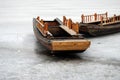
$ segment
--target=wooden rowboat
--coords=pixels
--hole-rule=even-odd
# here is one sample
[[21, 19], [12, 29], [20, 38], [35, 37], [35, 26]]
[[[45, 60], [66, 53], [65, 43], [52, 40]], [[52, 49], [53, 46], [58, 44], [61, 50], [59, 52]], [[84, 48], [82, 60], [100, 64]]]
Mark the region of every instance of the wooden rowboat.
[[89, 15], [85, 16], [83, 15], [81, 16], [82, 20], [83, 21], [79, 24], [80, 30], [79, 28], [80, 33], [88, 34], [93, 36], [97, 36], [109, 34], [117, 32], [120, 32], [120, 15], [116, 16], [115, 14], [113, 17], [108, 17], [107, 14], [108, 16], [107, 12], [104, 14], [96, 14], [96, 13], [93, 15]]
[[70, 22], [73, 20], [69, 19], [66, 19], [64, 16], [64, 20], [66, 24], [67, 25], [63, 25], [63, 23], [57, 18], [52, 21], [44, 21], [42, 18], [41, 21], [39, 17], [36, 18], [33, 18], [33, 28], [35, 35], [39, 42], [49, 50], [52, 51], [85, 51], [90, 45], [90, 41], [85, 39], [80, 35], [79, 34], [79, 24], [77, 23]]

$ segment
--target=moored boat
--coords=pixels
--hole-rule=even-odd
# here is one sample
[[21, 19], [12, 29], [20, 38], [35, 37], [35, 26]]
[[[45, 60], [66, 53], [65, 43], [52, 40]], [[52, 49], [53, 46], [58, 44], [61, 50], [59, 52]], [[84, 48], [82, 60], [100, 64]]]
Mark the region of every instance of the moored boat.
[[115, 15], [112, 17], [108, 17], [107, 11], [106, 13], [102, 14], [96, 14], [96, 13], [93, 15], [85, 15], [87, 16], [82, 15], [81, 18], [82, 20], [79, 25], [80, 29], [79, 28], [80, 33], [92, 35], [90, 36], [97, 36], [109, 34], [117, 32], [120, 32], [120, 15]]
[[73, 23], [71, 19], [66, 19], [64, 16], [63, 21], [63, 22], [57, 18], [52, 21], [45, 21], [42, 19], [39, 18], [41, 17], [36, 17], [38, 18], [33, 18], [33, 28], [35, 35], [39, 42], [49, 50], [54, 51], [85, 51], [90, 45], [90, 41], [85, 39], [80, 35], [79, 34], [79, 24], [77, 23]]

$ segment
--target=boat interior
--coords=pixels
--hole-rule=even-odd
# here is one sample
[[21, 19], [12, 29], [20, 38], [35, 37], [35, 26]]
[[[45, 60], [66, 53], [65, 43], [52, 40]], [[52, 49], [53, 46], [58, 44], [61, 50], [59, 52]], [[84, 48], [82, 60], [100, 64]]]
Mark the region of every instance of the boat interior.
[[48, 31], [51, 33], [53, 37], [71, 37], [71, 35], [69, 34], [60, 27], [60, 23], [58, 21], [54, 20], [55, 21], [45, 21], [43, 22], [48, 24]]
[[36, 24], [33, 25], [36, 25], [38, 29], [42, 34], [44, 36], [50, 37], [53, 38], [64, 38], [62, 39], [67, 38], [72, 38], [70, 39], [80, 38], [84, 38], [79, 34], [78, 30], [79, 32], [79, 24], [77, 23], [72, 22], [72, 20], [70, 19], [66, 19], [64, 16], [63, 21], [63, 22], [57, 18], [52, 21], [48, 21], [41, 19], [39, 18], [41, 17], [37, 17], [37, 19], [34, 19]]

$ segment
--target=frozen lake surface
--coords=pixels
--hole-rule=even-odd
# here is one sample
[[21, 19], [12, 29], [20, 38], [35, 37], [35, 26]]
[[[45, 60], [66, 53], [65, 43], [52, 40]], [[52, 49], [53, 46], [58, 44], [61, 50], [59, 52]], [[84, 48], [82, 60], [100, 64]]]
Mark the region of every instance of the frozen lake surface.
[[83, 53], [77, 53], [74, 55], [51, 55], [49, 51], [48, 51], [42, 46], [37, 41], [34, 35], [32, 27], [32, 18], [35, 17], [39, 16], [44, 19], [47, 20], [52, 20], [57, 17], [61, 19], [62, 21], [62, 16], [66, 16], [76, 22], [80, 22], [80, 18], [81, 14], [86, 14], [103, 13], [108, 12], [109, 16], [111, 16], [115, 14], [119, 15], [120, 13], [120, 2], [119, 0], [109, 1], [110, 2], [103, 0], [92, 0], [88, 1], [86, 0], [82, 1], [78, 0], [65, 0], [61, 1], [55, 0], [0, 0], [0, 80], [119, 80], [120, 78], [120, 33], [117, 33], [109, 35], [99, 37], [89, 38], [87, 39], [91, 40], [91, 44], [90, 48]]

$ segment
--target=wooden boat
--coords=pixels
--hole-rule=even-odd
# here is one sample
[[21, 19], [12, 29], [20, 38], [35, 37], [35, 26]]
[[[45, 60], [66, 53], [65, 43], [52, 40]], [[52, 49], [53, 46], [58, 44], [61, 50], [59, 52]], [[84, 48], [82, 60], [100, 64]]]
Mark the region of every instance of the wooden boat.
[[35, 35], [39, 42], [49, 50], [53, 52], [54, 51], [85, 51], [90, 45], [90, 41], [85, 39], [80, 35], [79, 34], [79, 23], [73, 23], [71, 19], [66, 19], [64, 16], [63, 22], [64, 20], [64, 25], [62, 21], [57, 18], [52, 21], [44, 21], [42, 18], [41, 21], [39, 17], [36, 18], [33, 18], [33, 28]]
[[83, 21], [79, 24], [80, 30], [79, 28], [80, 33], [88, 34], [94, 36], [98, 36], [102, 35], [109, 34], [117, 32], [120, 32], [120, 15], [116, 16], [115, 14], [113, 17], [108, 17], [107, 11], [106, 13], [102, 14], [96, 14], [96, 13], [93, 15], [88, 15], [84, 16], [84, 15], [81, 16], [82, 20]]

